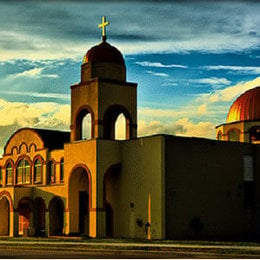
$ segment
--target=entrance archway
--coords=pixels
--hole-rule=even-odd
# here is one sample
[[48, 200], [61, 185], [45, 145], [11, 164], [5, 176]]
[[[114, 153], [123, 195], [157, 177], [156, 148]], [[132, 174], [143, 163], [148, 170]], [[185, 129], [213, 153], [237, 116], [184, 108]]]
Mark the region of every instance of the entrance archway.
[[8, 199], [5, 196], [0, 199], [0, 218], [1, 222], [0, 229], [0, 235], [3, 236], [8, 236], [9, 234], [9, 221], [10, 211], [10, 207]]
[[18, 206], [19, 225], [19, 227], [18, 234], [22, 236], [27, 236], [29, 231], [30, 224], [30, 215], [32, 207], [32, 200], [31, 202], [30, 198], [23, 198], [19, 201]]
[[90, 183], [87, 168], [80, 166], [74, 169], [70, 177], [69, 184], [69, 199], [70, 221], [70, 232], [73, 233], [89, 235], [89, 210], [90, 204], [89, 206], [90, 197], [89, 199], [90, 189]]
[[115, 232], [116, 232], [116, 217], [114, 213], [118, 211], [117, 210], [116, 207], [118, 203], [117, 203], [119, 196], [119, 192], [118, 190], [120, 186], [119, 182], [122, 164], [116, 164], [109, 167], [104, 176], [104, 181], [103, 185], [104, 189], [104, 207], [106, 215], [105, 224], [106, 222], [106, 237], [110, 237], [109, 238], [113, 237]]
[[63, 234], [64, 218], [64, 205], [60, 197], [53, 197], [49, 204], [49, 234], [52, 235], [61, 235]]
[[45, 203], [43, 199], [41, 198], [36, 198], [34, 201], [34, 207], [33, 212], [34, 220], [33, 218], [34, 223], [35, 233], [36, 236], [44, 236], [45, 234]]

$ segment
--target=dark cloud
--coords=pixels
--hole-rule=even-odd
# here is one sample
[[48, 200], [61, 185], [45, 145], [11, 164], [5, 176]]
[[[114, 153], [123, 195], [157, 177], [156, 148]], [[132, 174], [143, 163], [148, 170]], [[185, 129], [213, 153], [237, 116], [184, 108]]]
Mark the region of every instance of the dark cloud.
[[[100, 37], [100, 31], [97, 26], [102, 15], [106, 15], [111, 24], [107, 29], [108, 37], [124, 44], [126, 41], [133, 42], [161, 42], [161, 49], [167, 49], [169, 44], [176, 48], [183, 49], [196, 49], [200, 47], [204, 49], [244, 48], [255, 47], [260, 34], [260, 21], [259, 14], [260, 4], [243, 1], [237, 2], [223, 1], [213, 2], [199, 1], [193, 2], [185, 1], [81, 1], [18, 1], [14, 2], [1, 2], [0, 17], [0, 29], [5, 37], [1, 37], [0, 48], [12, 50], [16, 45], [18, 50], [38, 50], [45, 47], [46, 51], [59, 47], [60, 51], [69, 49], [68, 45], [74, 42], [80, 43], [98, 41]], [[6, 32], [10, 32], [14, 37], [8, 36]], [[24, 35], [21, 39], [15, 35]]]

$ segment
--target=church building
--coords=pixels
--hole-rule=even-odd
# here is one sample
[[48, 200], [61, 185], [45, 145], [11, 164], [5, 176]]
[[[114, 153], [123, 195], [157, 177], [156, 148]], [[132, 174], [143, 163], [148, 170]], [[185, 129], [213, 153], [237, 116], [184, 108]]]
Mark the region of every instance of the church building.
[[[57, 236], [66, 235], [99, 238], [111, 237], [120, 238], [175, 239], [251, 239], [260, 237], [260, 99], [260, 86], [248, 91], [235, 101], [229, 112], [227, 123], [217, 127], [217, 140], [159, 134], [145, 137], [137, 137], [137, 83], [126, 82], [126, 68], [124, 59], [119, 50], [108, 43], [106, 38], [105, 26], [109, 23], [102, 19], [102, 42], [88, 50], [82, 61], [80, 83], [71, 86], [71, 124], [69, 132], [30, 128], [22, 128], [12, 134], [5, 146], [3, 155], [0, 159], [0, 236]], [[125, 140], [115, 140], [116, 119], [123, 114], [125, 119]], [[90, 130], [83, 127], [86, 120], [90, 122]], [[86, 137], [86, 130], [89, 130], [89, 138]]]

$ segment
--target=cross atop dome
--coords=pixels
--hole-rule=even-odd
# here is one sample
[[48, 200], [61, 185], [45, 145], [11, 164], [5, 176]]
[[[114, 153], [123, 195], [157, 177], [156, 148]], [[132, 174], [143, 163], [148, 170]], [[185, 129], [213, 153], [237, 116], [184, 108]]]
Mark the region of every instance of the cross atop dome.
[[102, 16], [102, 20], [101, 24], [98, 25], [98, 28], [102, 28], [102, 41], [106, 41], [106, 26], [110, 25], [109, 24], [109, 21], [106, 21], [106, 16]]

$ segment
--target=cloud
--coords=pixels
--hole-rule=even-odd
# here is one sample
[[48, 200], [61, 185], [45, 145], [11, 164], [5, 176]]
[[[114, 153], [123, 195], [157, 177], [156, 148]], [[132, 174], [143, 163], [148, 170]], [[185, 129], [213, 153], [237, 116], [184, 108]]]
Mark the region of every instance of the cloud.
[[233, 100], [244, 92], [255, 87], [260, 86], [260, 77], [258, 77], [253, 80], [246, 82], [240, 82], [237, 84], [233, 86], [231, 86], [221, 90], [217, 90], [214, 92], [209, 94], [205, 94], [198, 98], [197, 101], [202, 100], [209, 102], [207, 103], [224, 102], [228, 102]]
[[199, 106], [198, 109], [199, 114], [206, 114], [207, 112], [207, 105], [205, 104], [203, 104]]
[[141, 62], [137, 62], [135, 63], [144, 67], [149, 67], [164, 68], [188, 68], [188, 66], [181, 65], [177, 64], [163, 64], [159, 62], [152, 62], [145, 61]]
[[0, 93], [9, 95], [13, 95], [18, 96], [16, 95], [25, 96], [41, 98], [55, 99], [68, 100], [68, 101], [70, 100], [70, 96], [69, 94], [57, 93], [45, 93], [31, 92], [27, 92], [9, 91], [0, 91]]
[[140, 120], [151, 121], [165, 121], [163, 122], [176, 121], [182, 117], [193, 118], [200, 118], [202, 114], [204, 114], [210, 117], [214, 116], [221, 111], [222, 113], [222, 108], [221, 110], [217, 109], [215, 112], [212, 108], [208, 109], [208, 105], [204, 102], [205, 100], [201, 98], [201, 99], [197, 98], [197, 100], [195, 100], [190, 104], [185, 106], [181, 106], [175, 109], [157, 108], [143, 107], [139, 107], [138, 110], [138, 116]]
[[256, 66], [235, 66], [217, 65], [216, 66], [210, 65], [212, 66], [207, 66], [201, 67], [207, 70], [223, 70], [234, 71], [242, 73], [251, 74], [260, 74], [260, 67]]
[[232, 82], [231, 81], [225, 78], [222, 78], [213, 77], [209, 78], [205, 78], [190, 80], [189, 81], [196, 83], [206, 84], [215, 85], [228, 85]]
[[144, 118], [142, 117], [146, 117], [151, 118], [149, 117], [158, 118], [174, 118], [181, 115], [182, 113], [183, 112], [172, 109], [166, 109], [160, 108], [162, 109], [156, 108], [158, 109], [154, 108], [144, 107], [140, 107], [138, 110], [139, 117]]
[[188, 118], [182, 118], [174, 122], [167, 123], [160, 121], [153, 121], [147, 122], [143, 120], [140, 120], [138, 126], [138, 136], [146, 136], [156, 134], [169, 134], [181, 136], [194, 137], [201, 137], [215, 139], [215, 126], [210, 122], [202, 122], [194, 123]]
[[12, 1], [1, 4], [0, 15], [0, 23], [1, 35], [0, 44], [1, 60], [25, 57], [36, 60], [40, 59], [72, 57], [81, 56], [83, 51], [85, 51], [99, 41], [100, 32], [96, 25], [100, 22], [100, 14], [109, 14], [110, 25], [108, 29], [108, 39], [126, 54], [151, 51], [162, 51], [175, 52], [197, 50], [220, 52], [230, 50], [245, 50], [259, 47], [260, 21], [259, 14], [259, 3], [248, 1], [224, 1], [214, 2], [197, 1], [190, 3], [183, 1], [159, 1], [155, 4], [148, 1], [112, 1], [102, 2], [80, 1], [75, 3], [71, 1], [25, 1], [16, 1], [14, 5]]
[[168, 77], [169, 75], [167, 73], [157, 72], [150, 71], [146, 71], [147, 73], [155, 76], [164, 77]]
[[48, 128], [64, 130], [68, 130], [70, 123], [70, 105], [63, 105], [55, 103], [45, 102], [29, 104], [29, 103], [10, 102], [0, 99], [0, 131], [1, 135], [0, 144], [0, 150], [1, 150], [12, 133], [16, 130], [23, 127]]
[[56, 74], [44, 74], [42, 73], [44, 69], [45, 68], [34, 68], [32, 69], [23, 71], [15, 74], [11, 74], [10, 77], [13, 78], [27, 77], [32, 78], [56, 78], [60, 77]]
[[[8, 102], [0, 98], [0, 126], [11, 125], [15, 123], [19, 124], [21, 127], [28, 126], [35, 127], [42, 126], [47, 124], [50, 128], [52, 125], [48, 119], [53, 118], [59, 119], [60, 122], [64, 122], [61, 124], [69, 126], [70, 105], [63, 105], [55, 103], [47, 102], [34, 103], [30, 104], [28, 103], [12, 102]], [[59, 114], [60, 118], [57, 116]]]
[[138, 123], [138, 136], [147, 136], [157, 134], [172, 134], [185, 133], [185, 128], [182, 126], [175, 123], [166, 124], [160, 121], [153, 121], [147, 122], [143, 120], [140, 120]]

